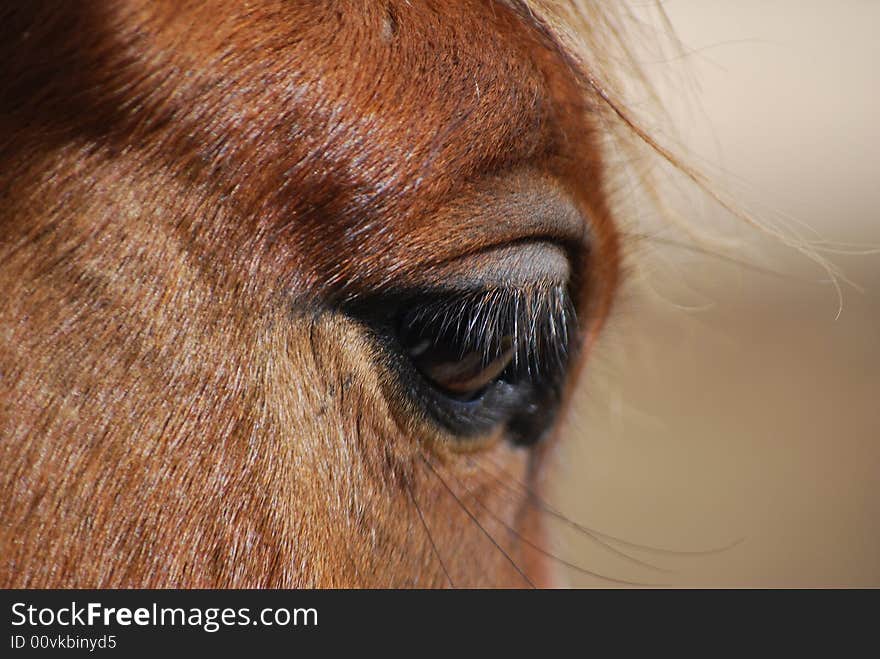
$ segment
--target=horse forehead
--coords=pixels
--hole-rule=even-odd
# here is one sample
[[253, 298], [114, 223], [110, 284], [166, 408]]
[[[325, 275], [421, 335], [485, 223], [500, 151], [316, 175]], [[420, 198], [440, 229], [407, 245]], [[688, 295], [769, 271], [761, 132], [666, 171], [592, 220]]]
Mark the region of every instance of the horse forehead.
[[[433, 212], [456, 199], [462, 191], [496, 173], [527, 167], [568, 146], [566, 136], [583, 128], [569, 122], [580, 113], [578, 89], [557, 50], [525, 17], [502, 3], [462, 0], [439, 3], [393, 0], [384, 3], [363, 0], [333, 3], [239, 3], [143, 6], [144, 17], [128, 23], [149, 36], [135, 57], [145, 70], [132, 84], [145, 87], [138, 105], [157, 116], [146, 123], [171, 132], [155, 155], [186, 179], [200, 178], [196, 191], [210, 190], [236, 210], [224, 222], [235, 222], [240, 235], [265, 237], [277, 251], [307, 256], [297, 278], [329, 287], [364, 275], [383, 277], [418, 260], [418, 249], [432, 251], [438, 235]], [[470, 239], [479, 242], [492, 238], [485, 232], [470, 232]]]
[[[197, 9], [206, 20], [177, 19], [192, 24], [183, 35], [166, 28], [164, 49], [182, 51], [212, 84], [210, 94], [192, 94], [192, 113], [202, 120], [211, 142], [235, 142], [237, 149], [258, 138], [263, 158], [251, 157], [257, 175], [275, 175], [275, 187], [292, 177], [301, 190], [304, 176], [331, 181], [336, 193], [351, 187], [356, 194], [400, 192], [419, 186], [421, 195], [459, 180], [531, 157], [545, 146], [551, 93], [541, 62], [547, 59], [547, 47], [536, 32], [513, 11], [500, 4], [462, 0], [433, 4], [401, 2], [298, 3], [287, 5], [251, 3], [246, 11], [225, 6], [216, 18], [204, 7]], [[214, 146], [213, 151], [228, 153], [222, 146]]]

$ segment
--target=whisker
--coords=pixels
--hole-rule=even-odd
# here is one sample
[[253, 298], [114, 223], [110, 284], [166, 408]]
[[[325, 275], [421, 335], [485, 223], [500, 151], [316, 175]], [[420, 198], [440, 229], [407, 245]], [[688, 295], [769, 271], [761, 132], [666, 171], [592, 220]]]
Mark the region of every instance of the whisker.
[[[598, 532], [593, 531], [574, 522], [560, 513], [551, 512], [545, 509], [546, 504], [531, 490], [519, 483], [521, 492], [530, 496], [529, 503], [540, 511], [567, 523], [581, 533], [609, 552], [634, 564], [659, 572], [671, 574], [677, 571], [666, 569], [640, 559], [624, 552], [603, 539]], [[491, 472], [477, 461], [469, 458], [471, 463], [490, 477], [503, 487], [514, 494], [520, 494], [507, 482]]]
[[407, 481], [405, 484], [413, 504], [416, 510], [422, 526], [431, 546], [433, 552], [445, 575], [451, 587], [456, 589], [456, 587], [434, 541], [433, 536], [420, 508], [415, 497], [413, 490], [410, 484]]
[[564, 566], [574, 570], [582, 574], [604, 580], [613, 583], [637, 586], [648, 586], [655, 587], [668, 586], [668, 584], [637, 582], [608, 576], [573, 563], [537, 545], [495, 514], [484, 502], [458, 478], [456, 480], [459, 484], [490, 517], [503, 526], [507, 531], [521, 542], [537, 552], [551, 559]]
[[452, 489], [439, 473], [434, 469], [429, 460], [422, 456], [421, 458], [430, 471], [434, 474], [448, 492], [455, 500], [472, 521], [513, 567], [527, 584], [532, 588], [536, 588], [535, 584], [530, 579], [497, 541], [484, 527], [476, 517], [471, 510], [467, 508], [456, 493]]
[[532, 497], [530, 503], [548, 515], [587, 535], [593, 535], [629, 548], [667, 555], [678, 556], [701, 556], [722, 553], [736, 547], [744, 541], [744, 537], [739, 538], [723, 546], [704, 550], [676, 550], [644, 544], [636, 543], [583, 525], [571, 519], [540, 498], [540, 496], [492, 460], [486, 459]]

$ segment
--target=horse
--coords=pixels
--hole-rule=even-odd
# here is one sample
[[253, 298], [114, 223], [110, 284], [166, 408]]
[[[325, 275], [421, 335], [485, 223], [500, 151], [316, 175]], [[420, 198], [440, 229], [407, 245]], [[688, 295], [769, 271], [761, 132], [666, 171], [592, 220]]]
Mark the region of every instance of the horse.
[[[7, 587], [143, 587], [224, 588], [558, 586], [545, 528], [548, 469], [573, 390], [614, 302], [621, 277], [621, 238], [610, 194], [607, 143], [611, 120], [639, 135], [615, 94], [600, 51], [619, 31], [615, 10], [605, 3], [510, 0], [253, 0], [248, 2], [12, 2], [0, 11], [0, 291], [0, 585]], [[596, 50], [592, 59], [574, 46], [578, 38]]]

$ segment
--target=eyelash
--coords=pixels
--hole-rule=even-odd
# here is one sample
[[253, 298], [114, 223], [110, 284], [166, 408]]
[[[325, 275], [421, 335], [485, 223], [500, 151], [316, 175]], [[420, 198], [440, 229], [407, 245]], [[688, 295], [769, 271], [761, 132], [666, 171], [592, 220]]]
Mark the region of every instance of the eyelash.
[[402, 316], [399, 331], [404, 335], [416, 327], [426, 328], [421, 337], [436, 343], [451, 342], [460, 347], [460, 358], [472, 352], [481, 355], [484, 366], [499, 356], [505, 337], [510, 337], [513, 345], [512, 362], [507, 374], [517, 378], [526, 378], [537, 384], [548, 384], [564, 371], [568, 358], [571, 338], [576, 330], [576, 313], [566, 286], [558, 283], [539, 283], [525, 288], [496, 288], [467, 292], [425, 295], [422, 299], [431, 298], [431, 302], [415, 304], [413, 309]]
[[[464, 291], [428, 289], [401, 291], [361, 300], [347, 310], [370, 328], [384, 359], [397, 378], [391, 390], [405, 392], [427, 416], [461, 441], [488, 435], [503, 425], [511, 442], [518, 445], [532, 445], [549, 425], [559, 401], [565, 373], [575, 342], [577, 320], [567, 285], [545, 282], [525, 287], [503, 287]], [[507, 336], [512, 338], [513, 353], [499, 372], [485, 371], [491, 377], [474, 379], [486, 385], [463, 396], [444, 387], [426, 371], [418, 356], [413, 357], [413, 333], [427, 345], [429, 365], [461, 359], [471, 353], [480, 353], [483, 367], [497, 357]]]

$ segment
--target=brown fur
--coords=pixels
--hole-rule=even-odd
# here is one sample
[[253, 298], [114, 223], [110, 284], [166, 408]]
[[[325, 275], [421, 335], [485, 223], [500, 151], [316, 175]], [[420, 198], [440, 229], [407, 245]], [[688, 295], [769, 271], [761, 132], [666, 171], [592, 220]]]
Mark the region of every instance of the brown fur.
[[[536, 235], [534, 228], [503, 224], [482, 204], [522, 171], [553, 180], [573, 198], [590, 224], [591, 244], [577, 258], [578, 303], [588, 344], [602, 323], [616, 285], [617, 245], [603, 192], [604, 175], [590, 98], [567, 57], [540, 24], [520, 7], [482, 0], [193, 3], [128, 0], [124, 2], [17, 3], [0, 17], [0, 291], [0, 586], [448, 586], [439, 555], [456, 585], [527, 585], [514, 563], [536, 584], [551, 583], [547, 559], [529, 547], [543, 542], [536, 508], [497, 482], [502, 471], [537, 488], [542, 454], [495, 441], [474, 455], [451, 450], [430, 424], [418, 418], [384, 372], [376, 348], [359, 325], [334, 311], [334, 302], [422, 276], [455, 258]], [[490, 534], [484, 534], [453, 496], [453, 491]]]

